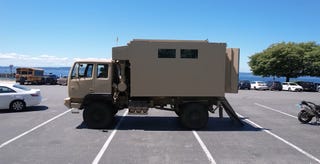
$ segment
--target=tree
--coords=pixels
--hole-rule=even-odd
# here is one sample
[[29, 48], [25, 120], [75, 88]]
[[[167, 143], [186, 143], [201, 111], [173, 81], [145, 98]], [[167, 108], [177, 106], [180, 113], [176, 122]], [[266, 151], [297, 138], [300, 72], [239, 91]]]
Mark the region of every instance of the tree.
[[305, 48], [304, 63], [304, 74], [310, 76], [320, 76], [320, 46], [318, 46], [315, 44], [311, 45], [307, 45], [307, 48], [306, 45], [299, 45]]
[[271, 76], [282, 77], [286, 77], [286, 81], [288, 81], [292, 78], [296, 78], [300, 76], [320, 76], [320, 46], [314, 42], [300, 43], [287, 42], [289, 43], [282, 42], [282, 43], [273, 44], [266, 49], [249, 57], [249, 61], [248, 63], [254, 75], [259, 75], [265, 77]]

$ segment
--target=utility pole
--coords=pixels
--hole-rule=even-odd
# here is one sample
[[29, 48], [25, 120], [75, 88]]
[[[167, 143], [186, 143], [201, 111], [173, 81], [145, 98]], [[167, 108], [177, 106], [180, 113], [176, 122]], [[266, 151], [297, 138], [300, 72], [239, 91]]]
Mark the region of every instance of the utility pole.
[[10, 71], [10, 77], [13, 77], [13, 65], [11, 65], [13, 64], [9, 65]]

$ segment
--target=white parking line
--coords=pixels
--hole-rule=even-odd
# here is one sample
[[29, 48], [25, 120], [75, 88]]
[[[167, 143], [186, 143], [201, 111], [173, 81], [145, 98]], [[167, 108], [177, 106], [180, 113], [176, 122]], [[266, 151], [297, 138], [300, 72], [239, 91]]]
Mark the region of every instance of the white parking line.
[[115, 128], [112, 132], [110, 136], [108, 138], [103, 146], [97, 155], [92, 163], [93, 164], [98, 164], [102, 156], [108, 147], [111, 142], [111, 141], [115, 135], [123, 119], [128, 113], [128, 109], [127, 109], [122, 116], [120, 120], [117, 124]]
[[270, 110], [277, 112], [290, 117], [297, 119], [297, 117], [284, 112], [277, 110], [272, 108], [258, 103], [253, 103], [256, 105], [264, 108]]
[[254, 126], [261, 129], [263, 131], [267, 133], [272, 136], [288, 145], [301, 153], [305, 155], [311, 159], [319, 163], [320, 163], [320, 160], [314, 156], [307, 152], [297, 146], [286, 140], [275, 134], [268, 130], [267, 130], [261, 126], [248, 119], [247, 119], [243, 116], [238, 113], [236, 114], [241, 117], [245, 120], [245, 121]]
[[64, 112], [44, 122], [29, 130], [9, 140], [5, 142], [0, 145], [0, 149], [14, 141], [26, 135], [39, 128], [58, 118], [71, 111], [72, 110], [68, 110]]
[[205, 153], [207, 157], [210, 162], [210, 164], [216, 164], [216, 162], [212, 156], [210, 152], [207, 148], [203, 141], [202, 141], [200, 137], [197, 133], [196, 131], [192, 131], [195, 137], [199, 143]]

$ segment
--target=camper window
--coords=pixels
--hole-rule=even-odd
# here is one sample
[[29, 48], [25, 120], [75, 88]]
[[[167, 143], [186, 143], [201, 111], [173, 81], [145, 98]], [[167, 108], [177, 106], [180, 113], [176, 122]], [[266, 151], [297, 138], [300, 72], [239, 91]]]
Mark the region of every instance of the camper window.
[[196, 49], [181, 49], [180, 53], [181, 51], [181, 58], [185, 58], [196, 59], [198, 58], [198, 50]]
[[158, 49], [158, 58], [176, 58], [176, 49]]

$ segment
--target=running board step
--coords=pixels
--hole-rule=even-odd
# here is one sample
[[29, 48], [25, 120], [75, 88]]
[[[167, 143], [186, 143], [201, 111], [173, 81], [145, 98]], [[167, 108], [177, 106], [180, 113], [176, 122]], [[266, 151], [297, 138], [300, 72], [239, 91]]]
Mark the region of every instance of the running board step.
[[129, 104], [128, 108], [129, 110], [128, 114], [131, 115], [146, 115], [148, 114], [149, 106], [148, 108], [148, 103], [143, 101], [130, 101]]
[[148, 107], [147, 109], [145, 108], [140, 108], [134, 107], [136, 108], [129, 108], [128, 115], [147, 115], [148, 113]]

